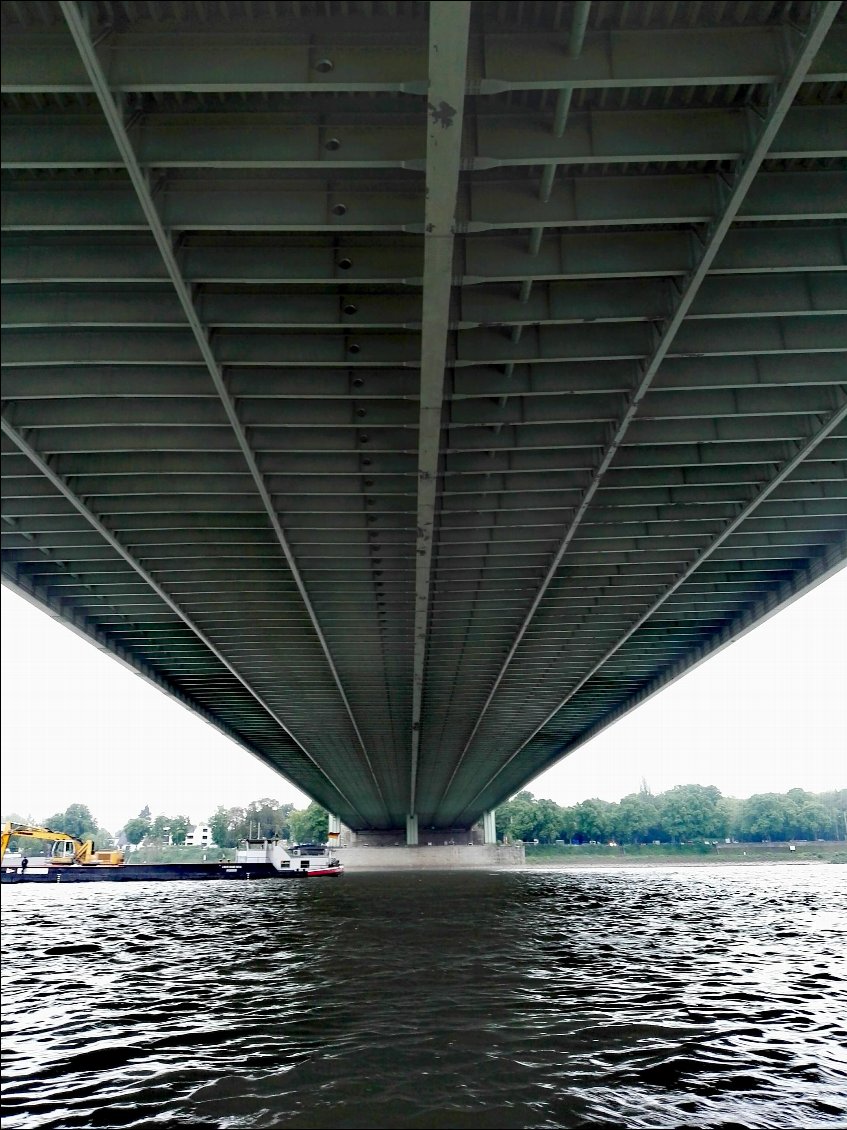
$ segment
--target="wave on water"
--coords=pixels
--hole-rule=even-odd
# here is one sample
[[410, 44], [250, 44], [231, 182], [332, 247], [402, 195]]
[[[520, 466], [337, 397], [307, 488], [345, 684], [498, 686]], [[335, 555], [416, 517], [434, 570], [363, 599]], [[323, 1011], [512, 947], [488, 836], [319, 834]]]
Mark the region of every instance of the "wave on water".
[[847, 1127], [847, 871], [834, 865], [797, 868], [597, 869], [590, 871], [350, 872], [339, 881], [109, 886], [3, 887], [3, 1130], [50, 1130], [74, 1127], [160, 1128], [164, 1126], [380, 1128], [631, 1128]]

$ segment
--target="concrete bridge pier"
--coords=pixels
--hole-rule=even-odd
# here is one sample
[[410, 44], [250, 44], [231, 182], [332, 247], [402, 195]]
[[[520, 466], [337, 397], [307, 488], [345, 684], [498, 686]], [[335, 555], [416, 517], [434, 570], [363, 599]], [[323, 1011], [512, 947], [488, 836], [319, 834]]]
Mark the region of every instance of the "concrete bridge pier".
[[[373, 832], [354, 832], [331, 815], [329, 828], [330, 842], [339, 848], [339, 857], [347, 869], [446, 869], [519, 867], [525, 865], [524, 844], [498, 844], [496, 840], [495, 813], [493, 809], [484, 813], [482, 821], [469, 828], [434, 829], [424, 828], [421, 843], [418, 814], [406, 814], [405, 843], [402, 828]], [[335, 828], [340, 835], [333, 840]]]
[[336, 815], [330, 813], [328, 824], [328, 843], [330, 847], [337, 847], [340, 842], [342, 826], [340, 818]]
[[483, 813], [483, 840], [485, 844], [493, 844], [497, 843], [496, 836], [495, 810], [493, 809]]

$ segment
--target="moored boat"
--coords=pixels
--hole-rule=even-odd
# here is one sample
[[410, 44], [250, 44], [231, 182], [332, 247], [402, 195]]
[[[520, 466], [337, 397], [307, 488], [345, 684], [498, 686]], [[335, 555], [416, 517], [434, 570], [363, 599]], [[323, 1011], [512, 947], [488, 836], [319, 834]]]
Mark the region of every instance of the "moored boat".
[[[216, 861], [176, 863], [128, 863], [121, 852], [95, 852], [91, 841], [83, 842], [65, 833], [22, 825], [7, 824], [2, 833], [2, 851], [0, 855], [0, 883], [117, 882], [200, 880], [251, 880], [341, 876], [344, 870], [340, 861], [322, 844], [288, 845], [280, 839], [249, 839], [235, 853], [232, 859], [223, 857]], [[47, 859], [30, 862], [25, 856], [15, 860], [6, 859], [6, 847], [13, 836], [53, 840], [53, 855]]]

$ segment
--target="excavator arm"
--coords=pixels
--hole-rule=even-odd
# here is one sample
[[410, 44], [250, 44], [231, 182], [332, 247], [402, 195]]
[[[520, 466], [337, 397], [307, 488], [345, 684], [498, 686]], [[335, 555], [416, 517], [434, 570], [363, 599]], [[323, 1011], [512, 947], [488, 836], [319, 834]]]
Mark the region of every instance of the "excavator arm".
[[73, 862], [78, 864], [93, 863], [116, 863], [123, 862], [123, 854], [118, 852], [95, 852], [93, 840], [83, 841], [67, 833], [41, 826], [28, 825], [9, 821], [5, 825], [0, 836], [0, 864], [4, 858], [9, 843], [12, 837], [26, 837], [58, 843], [70, 843], [73, 847]]
[[75, 862], [85, 862], [86, 847], [90, 853], [93, 847], [91, 841], [85, 843], [67, 833], [51, 829], [44, 826], [34, 826], [8, 821], [4, 827], [2, 833], [2, 842], [0, 842], [0, 862], [5, 855], [10, 840], [14, 837], [25, 837], [54, 842], [66, 842], [74, 845], [73, 857]]
[[11, 836], [14, 834], [11, 829], [11, 824], [7, 823], [0, 833], [0, 863], [5, 856]]

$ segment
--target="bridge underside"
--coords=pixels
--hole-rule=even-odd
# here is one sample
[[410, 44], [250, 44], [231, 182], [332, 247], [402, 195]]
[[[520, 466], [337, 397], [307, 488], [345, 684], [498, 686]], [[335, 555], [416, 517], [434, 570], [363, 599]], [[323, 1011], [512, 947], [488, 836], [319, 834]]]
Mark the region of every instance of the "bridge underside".
[[847, 558], [847, 234], [847, 24], [839, 4], [784, 0], [677, 3], [386, 2], [382, 0], [2, 3], [3, 115], [3, 578], [259, 756], [355, 829], [466, 827], [566, 754]]

